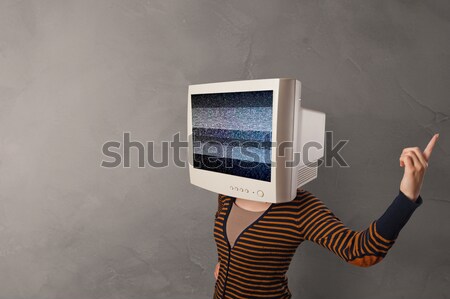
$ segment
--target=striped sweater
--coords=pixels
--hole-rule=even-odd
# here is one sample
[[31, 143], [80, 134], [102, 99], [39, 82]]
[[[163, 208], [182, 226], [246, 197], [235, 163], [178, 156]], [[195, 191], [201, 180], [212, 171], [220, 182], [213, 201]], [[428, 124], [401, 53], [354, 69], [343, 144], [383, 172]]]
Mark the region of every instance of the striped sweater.
[[291, 298], [286, 273], [298, 246], [305, 240], [311, 241], [327, 249], [345, 261], [356, 266], [367, 267], [377, 264], [385, 257], [388, 251], [393, 245], [400, 231], [407, 222], [416, 208], [423, 203], [420, 195], [414, 203], [399, 190], [399, 194], [380, 218], [371, 222], [368, 228], [360, 231], [356, 231], [349, 228], [320, 200], [308, 191], [298, 188], [296, 198], [290, 202], [272, 204], [266, 211], [245, 229], [241, 233], [237, 238], [232, 248], [228, 242], [226, 230], [226, 222], [233, 203], [237, 198], [218, 194], [218, 209], [215, 215], [214, 230], [214, 238], [216, 243], [220, 265], [219, 275], [215, 283], [214, 298]]

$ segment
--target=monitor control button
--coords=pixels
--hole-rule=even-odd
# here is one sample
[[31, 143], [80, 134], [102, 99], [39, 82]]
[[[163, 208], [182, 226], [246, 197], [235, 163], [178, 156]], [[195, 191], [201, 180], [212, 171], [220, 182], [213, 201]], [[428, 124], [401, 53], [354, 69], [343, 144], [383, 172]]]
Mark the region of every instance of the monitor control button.
[[240, 188], [239, 191], [242, 192], [244, 191], [243, 188]]
[[246, 191], [244, 192], [249, 193], [249, 190], [247, 189], [244, 190]]
[[259, 197], [263, 197], [264, 196], [264, 192], [262, 190], [258, 190], [257, 193], [257, 194]]

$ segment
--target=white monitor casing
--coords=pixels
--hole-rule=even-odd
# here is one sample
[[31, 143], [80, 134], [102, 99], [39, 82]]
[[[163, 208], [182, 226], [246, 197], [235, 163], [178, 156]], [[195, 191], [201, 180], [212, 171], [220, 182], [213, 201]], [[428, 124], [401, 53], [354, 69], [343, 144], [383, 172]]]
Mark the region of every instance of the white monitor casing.
[[[209, 83], [189, 85], [188, 95], [187, 118], [188, 152], [190, 183], [210, 191], [234, 197], [263, 202], [279, 203], [291, 201], [296, 197], [298, 188], [317, 178], [318, 170], [318, 160], [324, 156], [325, 128], [325, 113], [301, 107], [301, 82], [291, 78], [275, 78], [271, 79], [262, 79]], [[238, 92], [268, 90], [273, 90], [272, 125], [271, 178], [270, 182], [212, 171], [195, 168], [193, 166], [192, 117], [191, 95], [197, 94]], [[288, 161], [294, 161], [294, 153], [300, 157], [300, 162], [294, 163], [294, 167], [287, 166]]]

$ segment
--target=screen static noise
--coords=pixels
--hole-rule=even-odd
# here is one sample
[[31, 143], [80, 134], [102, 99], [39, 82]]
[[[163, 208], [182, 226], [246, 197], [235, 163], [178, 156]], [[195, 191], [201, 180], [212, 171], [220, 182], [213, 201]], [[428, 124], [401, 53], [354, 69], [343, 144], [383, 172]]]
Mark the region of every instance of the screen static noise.
[[197, 94], [191, 94], [192, 116], [193, 164], [194, 168], [270, 182], [271, 178], [271, 157], [273, 94], [273, 90], [260, 90], [262, 91]]

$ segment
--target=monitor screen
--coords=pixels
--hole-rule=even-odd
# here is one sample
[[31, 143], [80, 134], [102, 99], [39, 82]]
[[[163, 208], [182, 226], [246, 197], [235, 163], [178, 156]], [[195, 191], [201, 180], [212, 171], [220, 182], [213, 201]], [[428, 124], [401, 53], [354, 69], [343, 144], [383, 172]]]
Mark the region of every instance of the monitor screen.
[[273, 90], [247, 91], [248, 92], [232, 92], [201, 94], [191, 94], [192, 115], [193, 167], [199, 169], [270, 182], [271, 177], [272, 122]]

